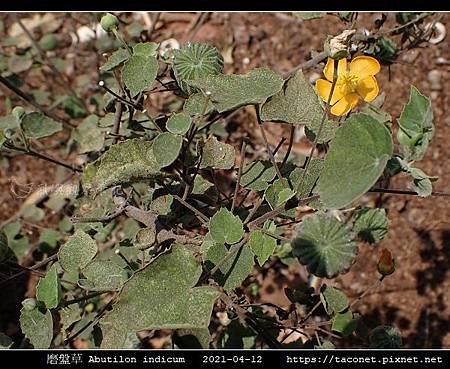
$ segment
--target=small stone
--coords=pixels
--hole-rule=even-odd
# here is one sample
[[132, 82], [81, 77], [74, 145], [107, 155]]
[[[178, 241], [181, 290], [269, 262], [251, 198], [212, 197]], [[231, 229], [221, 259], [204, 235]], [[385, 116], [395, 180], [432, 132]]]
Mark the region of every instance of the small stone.
[[428, 74], [428, 79], [431, 85], [432, 86], [430, 86], [432, 90], [440, 90], [442, 87], [441, 82], [441, 78], [442, 76], [440, 71], [438, 70], [431, 70]]

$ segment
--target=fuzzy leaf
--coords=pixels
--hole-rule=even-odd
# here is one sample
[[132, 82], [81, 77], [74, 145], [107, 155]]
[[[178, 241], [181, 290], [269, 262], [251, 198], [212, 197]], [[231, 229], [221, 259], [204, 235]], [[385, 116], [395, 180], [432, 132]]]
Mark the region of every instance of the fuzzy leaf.
[[185, 102], [183, 106], [183, 111], [193, 117], [203, 116], [209, 114], [214, 111], [214, 106], [208, 97], [201, 92], [197, 92], [189, 96], [189, 97]]
[[36, 296], [37, 300], [43, 302], [48, 310], [49, 309], [56, 308], [59, 304], [62, 294], [61, 286], [57, 272], [57, 264], [53, 264], [47, 273], [45, 277], [39, 279], [36, 289]]
[[86, 267], [96, 254], [98, 250], [96, 242], [86, 233], [81, 230], [77, 230], [60, 249], [58, 255], [60, 264], [63, 269], [68, 272], [78, 272], [79, 269]]
[[151, 87], [156, 78], [159, 67], [157, 59], [154, 57], [146, 57], [139, 55], [133, 55], [124, 65], [122, 69], [122, 79], [125, 85], [129, 90], [131, 95], [134, 97], [146, 89]]
[[306, 266], [310, 273], [318, 277], [332, 278], [347, 271], [355, 260], [357, 252], [357, 247], [353, 240], [352, 234], [345, 224], [336, 219], [335, 217], [320, 212], [311, 215], [305, 216], [302, 221], [297, 230], [297, 237], [293, 242], [293, 255], [299, 259], [300, 263]]
[[243, 236], [244, 234], [243, 226], [242, 222], [238, 216], [234, 215], [228, 210], [225, 208], [221, 208], [210, 220], [209, 225], [209, 229], [211, 236], [216, 243], [222, 244], [226, 243], [231, 244], [237, 243]]
[[369, 208], [362, 208], [355, 213], [354, 218], [353, 230], [357, 233], [360, 238], [367, 242], [372, 243], [378, 242], [382, 240], [388, 231], [388, 220], [385, 209], [381, 208], [377, 208], [373, 209]]
[[[242, 284], [242, 283], [252, 271], [254, 266], [254, 255], [248, 246], [244, 244], [231, 258], [224, 262], [219, 269], [213, 276], [214, 280], [226, 290], [231, 291]], [[225, 245], [213, 242], [211, 246], [207, 250], [205, 254], [205, 265], [208, 270], [210, 270], [224, 258], [230, 250], [232, 250], [238, 245], [231, 246], [229, 250]]]
[[344, 336], [348, 336], [354, 332], [357, 327], [357, 319], [354, 319], [352, 311], [348, 309], [348, 311], [336, 314], [333, 320], [332, 327], [332, 331], [339, 332]]
[[155, 57], [157, 56], [157, 52], [159, 45], [156, 43], [152, 42], [148, 42], [146, 43], [139, 43], [133, 46], [133, 55], [136, 55], [150, 58], [151, 57]]
[[295, 196], [295, 192], [290, 189], [287, 179], [283, 178], [282, 180], [278, 179], [273, 182], [266, 190], [264, 195], [265, 199], [268, 203], [272, 209], [274, 209], [284, 204], [290, 199]]
[[244, 187], [244, 188], [251, 189], [255, 191], [262, 191], [266, 190], [270, 182], [275, 178], [276, 174], [276, 170], [269, 161], [255, 161], [248, 164], [243, 168], [240, 185]]
[[49, 136], [62, 130], [62, 123], [56, 121], [46, 116], [41, 113], [35, 112], [31, 112], [33, 113], [26, 114], [21, 123], [22, 129], [25, 136], [29, 138], [33, 138], [37, 139]]
[[399, 130], [397, 134], [397, 138], [399, 142], [406, 161], [414, 161], [421, 160], [425, 154], [429, 143], [434, 135], [433, 113], [430, 100], [429, 98], [423, 95], [413, 86], [411, 86], [410, 99], [404, 108], [398, 121], [399, 125]]
[[94, 260], [83, 269], [82, 272], [86, 279], [80, 279], [78, 282], [81, 288], [91, 291], [115, 291], [121, 288], [128, 276], [126, 271], [121, 267], [113, 262], [105, 260]]
[[27, 299], [22, 302], [23, 306], [21, 310], [20, 321], [21, 330], [30, 341], [35, 349], [49, 349], [53, 336], [53, 324], [52, 315], [49, 310], [43, 309], [38, 305], [34, 299]]
[[320, 195], [321, 202], [328, 208], [341, 208], [348, 205], [363, 195], [377, 182], [393, 152], [392, 138], [387, 128], [370, 116], [362, 114], [354, 114], [340, 126], [335, 137], [330, 144], [330, 148], [325, 158], [324, 166], [315, 191]]
[[[273, 237], [264, 233], [263, 231], [259, 230], [255, 230], [250, 233], [249, 239], [247, 244], [256, 256], [259, 265], [262, 266], [272, 255], [277, 245], [277, 240]], [[273, 223], [266, 229], [273, 233], [277, 229]]]
[[347, 296], [343, 292], [336, 288], [330, 286], [324, 285], [321, 290], [320, 298], [325, 309], [330, 316], [335, 313], [339, 313], [343, 311], [347, 308], [349, 304]]
[[72, 134], [73, 139], [78, 142], [79, 146], [79, 154], [86, 153], [93, 151], [100, 151], [103, 147], [105, 140], [104, 134], [98, 125], [98, 117], [95, 115], [90, 115], [80, 124], [77, 127]]
[[[293, 188], [296, 190], [296, 196], [298, 200], [303, 199], [312, 195], [314, 191], [313, 190], [321, 173], [323, 169], [324, 161], [323, 159], [311, 159], [308, 170], [304, 178], [303, 179], [304, 168], [296, 168], [290, 173], [289, 178]], [[315, 200], [307, 204], [312, 208], [321, 209], [323, 206], [319, 200]]]
[[169, 132], [163, 132], [156, 137], [152, 146], [153, 154], [157, 162], [161, 168], [169, 165], [173, 163], [177, 158], [180, 152], [182, 145], [183, 140], [182, 136], [173, 134]]
[[369, 347], [373, 349], [398, 349], [402, 347], [402, 339], [400, 331], [396, 328], [391, 326], [386, 325], [382, 325], [377, 327], [371, 331], [368, 337]]
[[[269, 121], [289, 123], [295, 125], [299, 125], [303, 124], [315, 135], [318, 131], [322, 119], [324, 114], [324, 107], [322, 103], [311, 85], [300, 69], [295, 75], [285, 82], [285, 86], [279, 93], [272, 97], [262, 106], [261, 113], [261, 119], [264, 121]], [[333, 138], [337, 125], [327, 119], [322, 128], [321, 136], [318, 142], [326, 142]]]
[[203, 270], [188, 249], [180, 245], [173, 245], [170, 253], [161, 255], [152, 263], [135, 273], [124, 285], [119, 295], [118, 300], [113, 306], [113, 310], [107, 313], [100, 321], [103, 335], [102, 348], [121, 348], [126, 338], [128, 333], [151, 329], [208, 328], [214, 302], [218, 295], [218, 291], [209, 286], [199, 287], [194, 287]]
[[189, 129], [191, 125], [192, 121], [191, 117], [185, 113], [179, 113], [171, 116], [168, 120], [166, 124], [167, 130], [172, 133], [175, 134], [183, 135], [188, 132]]
[[200, 168], [229, 169], [233, 167], [235, 162], [235, 151], [232, 145], [220, 142], [213, 136], [210, 136], [204, 144], [203, 149], [202, 159], [201, 163]]
[[91, 196], [95, 196], [105, 189], [120, 184], [140, 179], [153, 178], [159, 174], [160, 166], [157, 162], [152, 149], [152, 143], [139, 139], [131, 139], [115, 145], [111, 146], [110, 149], [94, 162], [87, 165], [84, 171], [82, 180], [84, 187]]
[[283, 85], [283, 79], [276, 73], [266, 68], [257, 68], [244, 75], [210, 75], [193, 81], [192, 85], [201, 89], [205, 94], [210, 93], [210, 98], [219, 113], [247, 105], [264, 103], [267, 98], [274, 95], [280, 91]]
[[130, 56], [129, 52], [125, 49], [124, 48], [120, 48], [113, 53], [111, 55], [104, 64], [100, 67], [100, 71], [104, 72], [113, 70], [114, 69], [120, 66], [126, 61], [128, 60]]

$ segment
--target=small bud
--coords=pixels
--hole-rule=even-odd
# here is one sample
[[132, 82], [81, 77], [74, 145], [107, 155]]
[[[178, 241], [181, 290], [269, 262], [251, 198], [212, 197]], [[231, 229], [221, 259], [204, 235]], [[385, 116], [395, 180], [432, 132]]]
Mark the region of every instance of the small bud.
[[356, 31], [354, 30], [344, 30], [340, 35], [333, 37], [328, 37], [324, 45], [324, 49], [328, 54], [330, 58], [337, 60], [345, 58], [351, 53], [349, 52], [350, 46], [350, 40], [353, 35]]
[[16, 118], [17, 122], [21, 122], [26, 113], [23, 107], [19, 106], [16, 106], [12, 111], [12, 115]]
[[392, 274], [395, 270], [395, 264], [394, 260], [390, 251], [386, 249], [382, 249], [381, 255], [379, 260], [377, 266], [378, 271], [383, 277]]
[[107, 32], [111, 32], [112, 30], [117, 28], [119, 24], [118, 18], [112, 14], [110, 13], [108, 13], [102, 17], [100, 23], [102, 28]]

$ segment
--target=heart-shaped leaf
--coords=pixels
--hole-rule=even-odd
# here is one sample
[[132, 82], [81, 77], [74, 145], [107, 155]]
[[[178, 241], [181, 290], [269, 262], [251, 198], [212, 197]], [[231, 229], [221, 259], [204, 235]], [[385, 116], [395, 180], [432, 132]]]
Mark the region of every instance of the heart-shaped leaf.
[[280, 91], [283, 85], [283, 79], [276, 73], [266, 68], [257, 68], [244, 75], [225, 75], [221, 74], [215, 75], [209, 75], [203, 78], [199, 78], [192, 82], [192, 85], [201, 89], [205, 95], [209, 95], [218, 112], [222, 112], [235, 109], [242, 106], [253, 104], [260, 104], [266, 101], [267, 98], [274, 95]]
[[23, 306], [21, 310], [20, 321], [21, 330], [29, 340], [35, 349], [49, 349], [53, 336], [53, 324], [52, 315], [50, 311], [41, 307], [34, 299], [27, 299], [22, 302]]
[[320, 212], [304, 217], [297, 230], [297, 236], [293, 241], [293, 255], [299, 259], [300, 263], [306, 266], [309, 272], [319, 277], [332, 278], [347, 271], [355, 260], [357, 252], [357, 247], [353, 240], [352, 234], [346, 225], [338, 220], [333, 216]]
[[177, 158], [181, 150], [183, 140], [182, 136], [173, 134], [169, 132], [163, 132], [156, 137], [153, 143], [152, 149], [155, 158], [160, 167], [165, 167], [173, 163]]
[[400, 129], [397, 134], [397, 138], [399, 142], [406, 161], [414, 161], [421, 160], [425, 154], [430, 141], [434, 135], [433, 113], [430, 100], [429, 98], [423, 95], [413, 86], [411, 86], [410, 99], [404, 108], [398, 121]]
[[[250, 233], [249, 239], [247, 244], [256, 256], [259, 265], [262, 266], [269, 258], [273, 253], [277, 245], [277, 239], [265, 233], [261, 230], [255, 230]], [[269, 223], [263, 227], [274, 234], [276, 227], [273, 222], [269, 222]]]
[[378, 242], [382, 240], [388, 231], [388, 220], [385, 209], [381, 208], [377, 208], [373, 209], [369, 208], [362, 208], [355, 213], [354, 218], [353, 229], [358, 235], [362, 239], [367, 242], [372, 243]]
[[[261, 119], [264, 121], [269, 121], [289, 123], [295, 125], [303, 124], [315, 135], [318, 131], [324, 115], [324, 107], [322, 103], [311, 85], [300, 69], [295, 75], [285, 82], [284, 88], [277, 94], [269, 99], [261, 108]], [[334, 135], [337, 125], [326, 119], [321, 132], [321, 136], [318, 142], [328, 142]]]
[[47, 309], [56, 308], [59, 304], [62, 294], [61, 286], [57, 272], [57, 264], [53, 264], [47, 273], [45, 277], [41, 278], [38, 283], [36, 289], [36, 299], [44, 303]]
[[336, 288], [324, 284], [321, 290], [320, 298], [325, 309], [329, 315], [342, 312], [349, 306], [348, 298], [343, 292]]
[[22, 129], [25, 136], [29, 138], [33, 138], [37, 139], [49, 136], [62, 130], [62, 124], [48, 117], [41, 113], [33, 112], [25, 115], [21, 123]]
[[194, 287], [203, 270], [192, 254], [186, 247], [179, 245], [173, 245], [170, 253], [159, 256], [155, 261], [137, 272], [125, 283], [112, 310], [103, 317], [100, 322], [103, 335], [102, 348], [121, 348], [126, 338], [128, 333], [150, 329], [208, 328], [214, 301], [219, 295], [218, 291], [209, 286], [199, 287]]
[[113, 70], [114, 69], [120, 66], [126, 61], [130, 58], [130, 54], [127, 49], [121, 48], [112, 53], [111, 55], [104, 64], [100, 67], [100, 71], [104, 72]]
[[216, 243], [222, 244], [226, 243], [231, 244], [237, 243], [244, 235], [244, 231], [242, 222], [238, 216], [233, 215], [230, 211], [225, 208], [221, 208], [210, 220], [209, 225], [209, 229], [211, 236]]
[[84, 171], [82, 179], [84, 188], [88, 191], [91, 196], [95, 196], [105, 189], [117, 185], [131, 181], [140, 179], [153, 178], [157, 176], [161, 167], [156, 160], [152, 148], [152, 143], [141, 139], [131, 139], [115, 145], [111, 146], [110, 149], [94, 162], [87, 165]]
[[77, 272], [81, 269], [87, 266], [94, 257], [98, 250], [96, 242], [86, 233], [81, 230], [77, 230], [59, 250], [58, 256], [61, 267], [68, 272]]
[[354, 114], [343, 123], [336, 132], [335, 138], [331, 141], [330, 148], [325, 158], [324, 166], [315, 191], [320, 195], [321, 202], [328, 208], [341, 208], [348, 205], [363, 195], [377, 182], [393, 152], [392, 138], [387, 128], [375, 119], [365, 114]]
[[130, 93], [133, 97], [137, 95], [141, 92], [151, 87], [156, 78], [159, 68], [157, 59], [154, 57], [146, 57], [139, 55], [132, 55], [124, 65], [122, 69], [122, 79], [126, 87], [129, 89]]

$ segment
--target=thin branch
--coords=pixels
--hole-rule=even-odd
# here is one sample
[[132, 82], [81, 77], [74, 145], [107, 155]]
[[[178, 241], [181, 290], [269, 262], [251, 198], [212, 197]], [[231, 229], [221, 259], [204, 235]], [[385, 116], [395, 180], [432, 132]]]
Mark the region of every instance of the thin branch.
[[24, 101], [28, 103], [40, 111], [45, 115], [50, 118], [56, 121], [60, 121], [67, 126], [73, 128], [76, 126], [71, 123], [65, 119], [57, 117], [57, 116], [36, 102], [32, 96], [27, 94], [17, 87], [6, 78], [0, 75], [0, 83], [13, 92]]
[[[418, 192], [413, 191], [398, 189], [388, 189], [378, 188], [374, 188], [369, 191], [369, 192], [382, 193], [393, 194], [404, 195], [408, 195], [419, 196]], [[443, 197], [450, 197], [450, 193], [449, 192], [445, 192], [433, 191], [430, 196]]]
[[240, 155], [241, 159], [238, 171], [237, 179], [234, 194], [231, 209], [232, 214], [234, 211], [237, 199], [238, 189], [239, 191], [241, 177], [242, 175], [243, 165], [245, 161], [245, 157], [246, 145], [247, 143], [245, 139], [244, 139], [241, 147], [241, 151]]
[[290, 132], [288, 148], [284, 158], [280, 166], [280, 168], [284, 168], [283, 167], [286, 163], [289, 157], [293, 146], [295, 135], [295, 125], [292, 124], [290, 128], [291, 128]]
[[[116, 101], [115, 108], [116, 109], [114, 117], [114, 123], [112, 132], [114, 135], [118, 135], [120, 130], [120, 125], [122, 117], [123, 109], [123, 105], [121, 101]], [[119, 137], [115, 136], [112, 143], [115, 144], [118, 142]]]
[[261, 134], [263, 138], [265, 146], [269, 156], [271, 162], [276, 171], [277, 175], [277, 176], [280, 180], [283, 178], [274, 156], [271, 150], [264, 130], [260, 115], [258, 106], [254, 105], [255, 110], [259, 128], [260, 128]]

